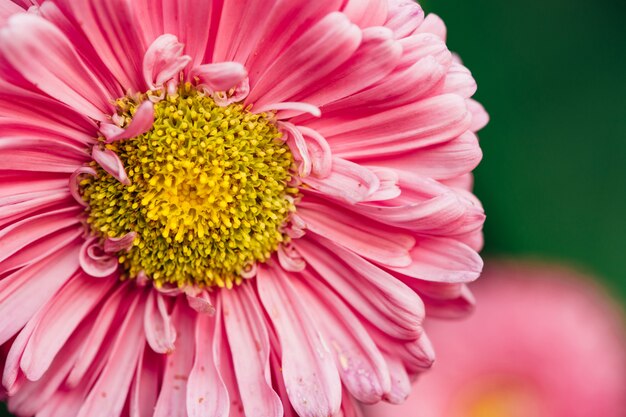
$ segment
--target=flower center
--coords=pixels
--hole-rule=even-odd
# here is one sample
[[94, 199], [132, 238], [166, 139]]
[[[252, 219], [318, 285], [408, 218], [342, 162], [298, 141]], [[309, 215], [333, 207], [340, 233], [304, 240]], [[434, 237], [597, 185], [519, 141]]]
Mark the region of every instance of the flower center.
[[[293, 198], [299, 191], [289, 186], [295, 161], [269, 114], [252, 114], [240, 103], [221, 108], [208, 96], [185, 83], [175, 95], [169, 95], [154, 105], [155, 119], [152, 129], [140, 136], [105, 145], [119, 156], [132, 184], [124, 185], [99, 167], [96, 176], [81, 181], [83, 198], [88, 205], [88, 222], [92, 230], [103, 238], [119, 238], [133, 231], [138, 235], [128, 252], [119, 252], [119, 262], [124, 266], [125, 276], [133, 278], [142, 272], [158, 286], [165, 284], [230, 287], [241, 282], [241, 274], [257, 262], [265, 262], [286, 238], [281, 227], [294, 209]], [[119, 114], [129, 122], [139, 105], [129, 99], [118, 100]]]
[[516, 380], [504, 377], [497, 377], [483, 384], [479, 383], [458, 403], [457, 412], [452, 414], [461, 417], [526, 417], [530, 416], [537, 417], [544, 417], [548, 415], [539, 395], [533, 387]]

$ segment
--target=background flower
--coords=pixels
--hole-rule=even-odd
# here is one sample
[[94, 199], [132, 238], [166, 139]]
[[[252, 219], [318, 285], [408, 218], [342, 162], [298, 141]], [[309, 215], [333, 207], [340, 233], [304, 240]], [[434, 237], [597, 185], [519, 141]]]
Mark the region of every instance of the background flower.
[[626, 415], [626, 333], [624, 329], [623, 313], [611, 299], [587, 277], [559, 266], [508, 261], [494, 261], [487, 264], [482, 280], [473, 287], [479, 304], [475, 314], [465, 322], [449, 323], [434, 321], [426, 326], [438, 353], [438, 360], [430, 373], [421, 377], [415, 385], [412, 397], [402, 406], [373, 406], [364, 413], [368, 417], [489, 417], [493, 416], [584, 417], [595, 414], [610, 417], [620, 417]]

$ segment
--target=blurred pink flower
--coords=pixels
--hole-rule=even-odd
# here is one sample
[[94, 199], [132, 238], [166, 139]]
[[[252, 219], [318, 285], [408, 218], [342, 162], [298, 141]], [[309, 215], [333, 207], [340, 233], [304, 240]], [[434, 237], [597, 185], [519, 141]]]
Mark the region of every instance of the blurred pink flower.
[[48, 417], [309, 416], [352, 415], [358, 402], [403, 401], [410, 391], [409, 376], [430, 367], [433, 353], [421, 326], [427, 308], [432, 315], [459, 316], [473, 308], [466, 284], [480, 275], [483, 209], [471, 192], [471, 172], [482, 158], [475, 132], [488, 122], [483, 108], [471, 98], [477, 87], [470, 73], [446, 48], [444, 24], [409, 0], [52, 0], [41, 2], [0, 0], [0, 344], [4, 353], [2, 383], [9, 395], [9, 408], [18, 415]]
[[558, 266], [516, 262], [517, 261], [487, 263], [482, 279], [473, 288], [479, 304], [474, 315], [464, 322], [452, 323], [430, 322], [426, 327], [437, 349], [438, 359], [433, 369], [418, 380], [409, 401], [401, 406], [380, 405], [368, 408], [365, 412], [366, 417], [586, 417], [592, 416], [619, 417], [626, 415], [626, 336], [622, 312], [610, 298], [587, 277]]

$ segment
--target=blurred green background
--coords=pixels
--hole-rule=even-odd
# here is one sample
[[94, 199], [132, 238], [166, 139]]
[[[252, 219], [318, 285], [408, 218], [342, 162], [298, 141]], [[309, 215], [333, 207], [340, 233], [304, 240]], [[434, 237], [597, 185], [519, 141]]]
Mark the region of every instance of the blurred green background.
[[449, 47], [461, 55], [464, 62], [472, 71], [479, 85], [476, 97], [491, 114], [491, 122], [480, 136], [485, 158], [476, 172], [476, 192], [485, 205], [487, 214], [485, 255], [521, 255], [565, 261], [597, 274], [626, 302], [626, 23], [626, 0], [598, 0], [594, 2], [574, 2], [570, 0], [535, 0], [521, 2], [496, 0], [425, 0], [420, 2], [427, 11], [440, 15], [447, 24]]
[[[582, 267], [601, 277], [626, 302], [626, 26], [626, 0], [598, 0], [594, 2], [573, 2], [569, 0], [535, 0], [520, 2], [497, 0], [422, 0], [422, 4], [427, 11], [439, 14], [448, 26], [450, 48], [459, 53], [478, 81], [479, 91], [476, 98], [484, 104], [493, 119], [480, 136], [485, 158], [476, 173], [476, 192], [484, 203], [487, 213], [485, 255], [521, 255], [560, 260]], [[0, 416], [9, 416], [0, 408]]]

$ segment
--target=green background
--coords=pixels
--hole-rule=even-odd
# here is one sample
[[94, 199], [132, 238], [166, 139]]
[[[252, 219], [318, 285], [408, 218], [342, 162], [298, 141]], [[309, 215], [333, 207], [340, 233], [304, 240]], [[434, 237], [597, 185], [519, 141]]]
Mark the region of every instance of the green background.
[[480, 135], [485, 157], [476, 174], [476, 192], [484, 203], [487, 213], [485, 255], [522, 255], [564, 261], [591, 271], [604, 280], [622, 299], [626, 300], [626, 90], [626, 2], [622, 0], [601, 0], [577, 3], [570, 0], [518, 1], [488, 0], [427, 0], [421, 2], [428, 11], [439, 13], [449, 27], [449, 48], [459, 52], [479, 83], [477, 99], [483, 103], [492, 117], [491, 123]]
[[626, 301], [626, 23], [626, 0], [600, 0], [593, 2], [577, 2], [569, 0], [519, 1], [487, 0], [427, 0], [421, 2], [426, 9], [441, 16], [447, 24], [449, 47], [460, 54], [464, 62], [472, 71], [479, 85], [476, 97], [491, 114], [491, 122], [480, 135], [484, 158], [476, 173], [476, 193], [484, 203], [487, 215], [485, 255], [523, 255], [567, 262], [595, 273]]

